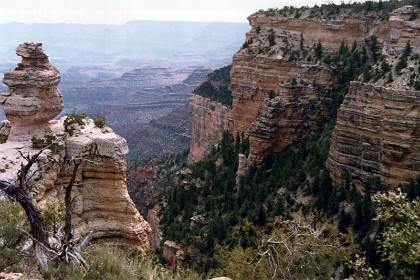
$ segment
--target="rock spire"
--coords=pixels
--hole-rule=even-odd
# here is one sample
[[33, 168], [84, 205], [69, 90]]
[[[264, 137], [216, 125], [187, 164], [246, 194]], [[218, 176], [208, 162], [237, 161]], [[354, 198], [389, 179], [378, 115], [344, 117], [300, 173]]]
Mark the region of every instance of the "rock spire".
[[40, 138], [52, 133], [48, 123], [62, 111], [63, 107], [63, 100], [60, 92], [57, 88], [60, 81], [60, 74], [57, 68], [49, 63], [48, 56], [44, 53], [41, 43], [23, 43], [18, 46], [15, 53], [23, 58], [15, 69], [4, 74], [3, 83], [9, 87], [8, 91], [0, 95], [0, 103], [3, 107], [6, 117], [10, 122], [12, 126], [8, 141], [24, 141], [29, 140], [34, 136]]

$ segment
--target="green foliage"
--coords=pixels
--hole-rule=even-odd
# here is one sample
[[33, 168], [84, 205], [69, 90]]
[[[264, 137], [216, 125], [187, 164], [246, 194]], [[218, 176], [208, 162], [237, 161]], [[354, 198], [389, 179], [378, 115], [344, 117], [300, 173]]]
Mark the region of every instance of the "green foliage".
[[8, 267], [15, 267], [21, 259], [21, 255], [18, 249], [27, 239], [26, 235], [19, 229], [28, 230], [29, 227], [26, 216], [21, 206], [16, 202], [12, 202], [8, 200], [0, 200], [0, 271], [4, 271]]
[[[211, 257], [216, 244], [235, 246], [239, 244], [245, 248], [255, 243], [258, 228], [266, 225], [268, 221], [279, 215], [290, 218], [290, 211], [297, 211], [302, 205], [297, 202], [287, 193], [303, 186], [308, 177], [321, 173], [329, 148], [329, 140], [333, 125], [329, 124], [323, 129], [322, 133], [290, 146], [279, 154], [270, 155], [261, 167], [251, 166], [247, 174], [236, 184], [236, 173], [238, 165], [238, 153], [248, 154], [249, 148], [249, 141], [238, 135], [235, 139], [226, 132], [221, 142], [205, 160], [191, 166], [193, 181], [198, 180], [199, 188], [193, 183], [188, 190], [181, 188], [173, 188], [168, 191], [166, 203], [162, 212], [163, 216], [161, 221], [165, 238], [178, 242], [198, 247], [202, 253]], [[203, 221], [208, 221], [195, 225], [191, 225], [191, 216], [203, 216]], [[204, 264], [200, 264], [200, 260], [194, 259], [202, 269]], [[326, 198], [326, 207], [328, 207], [328, 198]], [[326, 179], [328, 173], [324, 172]]]
[[315, 56], [317, 59], [321, 59], [323, 54], [323, 48], [321, 43], [320, 41], [315, 45], [314, 49], [315, 53]]
[[356, 279], [375, 280], [382, 279], [382, 277], [378, 271], [373, 269], [367, 265], [367, 263], [366, 258], [361, 256], [357, 253], [354, 260], [350, 260], [347, 264], [347, 266], [353, 270], [352, 274], [350, 279]]
[[64, 124], [65, 132], [72, 136], [77, 127], [83, 128], [85, 124], [84, 119], [87, 118], [87, 114], [85, 113], [81, 113], [83, 114], [72, 114], [66, 117], [65, 121], [64, 119]]
[[274, 46], [276, 43], [275, 32], [272, 28], [271, 30], [270, 28], [268, 38], [269, 44], [270, 46]]
[[59, 201], [50, 202], [40, 209], [41, 211], [42, 216], [43, 216], [48, 229], [48, 231], [52, 232], [62, 226], [64, 227], [65, 219], [65, 204], [63, 200], [59, 200]]
[[386, 194], [378, 194], [372, 197], [377, 209], [377, 218], [383, 225], [383, 230], [379, 238], [379, 250], [383, 258], [390, 262], [391, 268], [391, 277], [394, 279], [419, 279], [420, 275], [418, 268], [420, 257], [420, 201], [418, 198], [411, 201], [406, 198], [402, 193], [391, 192]]
[[300, 37], [300, 50], [302, 50], [303, 52], [304, 48], [304, 39], [303, 32], [301, 32]]
[[297, 81], [295, 77], [293, 77], [290, 82], [290, 84], [293, 88], [294, 87], [297, 85]]
[[43, 138], [39, 138], [33, 137], [32, 140], [32, 147], [36, 149], [41, 149], [46, 148], [50, 149], [53, 153], [59, 153], [64, 150], [64, 146], [59, 144], [58, 141], [58, 139], [54, 136], [48, 135]]
[[[150, 255], [145, 255], [140, 252], [132, 251], [124, 251], [118, 248], [102, 247], [92, 247], [87, 250], [86, 259], [89, 265], [87, 269], [79, 266], [70, 266], [63, 263], [58, 264], [50, 264], [48, 271], [42, 271], [44, 279], [71, 280], [76, 280], [87, 279], [91, 280], [122, 279], [126, 280], [135, 279], [142, 279], [146, 280], [151, 279], [166, 279], [171, 280], [176, 278], [172, 272], [157, 264], [155, 264]], [[185, 278], [194, 279], [199, 279], [196, 274], [187, 273]]]
[[409, 56], [410, 56], [412, 48], [410, 45], [410, 41], [407, 41], [406, 45], [403, 52], [398, 61], [395, 67], [395, 71], [399, 74], [401, 70], [407, 67], [407, 61]]
[[271, 89], [268, 93], [268, 97], [271, 99], [275, 98], [277, 96], [275, 92], [272, 90]]
[[329, 279], [336, 266], [348, 260], [356, 248], [353, 244], [352, 236], [340, 234], [336, 226], [326, 222], [315, 222], [314, 217], [298, 215], [294, 220], [284, 220], [280, 217], [276, 218], [274, 222], [270, 223], [270, 229], [268, 233], [262, 234], [257, 239], [256, 245], [245, 248], [237, 247], [229, 252], [224, 247], [218, 247], [214, 257], [218, 268], [215, 275], [228, 275], [234, 279]]
[[106, 122], [105, 117], [100, 115], [101, 116], [97, 116], [93, 118], [94, 123], [96, 127], [100, 128], [104, 128], [106, 126]]
[[207, 80], [194, 90], [194, 94], [198, 94], [199, 95], [221, 103], [229, 107], [233, 106], [232, 105], [232, 97], [230, 89], [229, 91], [231, 65], [218, 69], [214, 71], [208, 75]]

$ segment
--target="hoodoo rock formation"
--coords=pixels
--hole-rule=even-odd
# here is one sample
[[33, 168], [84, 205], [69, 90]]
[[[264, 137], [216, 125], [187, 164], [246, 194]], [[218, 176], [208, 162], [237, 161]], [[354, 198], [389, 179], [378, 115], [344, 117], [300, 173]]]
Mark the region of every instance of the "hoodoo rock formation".
[[[82, 161], [72, 193], [73, 201], [72, 217], [75, 237], [82, 237], [92, 231], [93, 239], [99, 242], [142, 248], [148, 247], [147, 236], [151, 228], [139, 213], [128, 194], [126, 186], [126, 156], [128, 152], [126, 140], [112, 132], [110, 128], [99, 128], [88, 118], [83, 119], [84, 125], [78, 126], [70, 136], [64, 124], [66, 117], [59, 120], [50, 120], [59, 113], [63, 105], [59, 92], [56, 90], [60, 75], [57, 69], [48, 64], [48, 60], [41, 48], [41, 44], [27, 43], [18, 46], [17, 53], [23, 56], [23, 65], [5, 75], [5, 82], [9, 87], [9, 92], [2, 96], [6, 115], [11, 124], [11, 131], [8, 140], [0, 146], [0, 179], [11, 181], [15, 181], [22, 162], [26, 163], [20, 154], [36, 154], [40, 149], [28, 140], [35, 138], [43, 139], [47, 136], [56, 137], [57, 143], [62, 149], [45, 149], [39, 157], [34, 169], [30, 169], [33, 174], [30, 181], [33, 189], [32, 198], [40, 208], [56, 201], [64, 199], [65, 187], [69, 182], [73, 171], [71, 159], [77, 158]], [[6, 132], [10, 125], [4, 121], [1, 130]]]
[[8, 140], [31, 140], [27, 137], [42, 137], [51, 132], [49, 128], [48, 122], [59, 114], [63, 108], [63, 102], [60, 91], [56, 90], [60, 80], [60, 74], [58, 70], [50, 64], [47, 56], [42, 49], [42, 44], [29, 43], [25, 43], [18, 46], [15, 53], [23, 59], [15, 69], [9, 72], [5, 73], [3, 81], [9, 88], [8, 92], [4, 93], [0, 95], [0, 104], [2, 104], [6, 117], [10, 122], [12, 127]]

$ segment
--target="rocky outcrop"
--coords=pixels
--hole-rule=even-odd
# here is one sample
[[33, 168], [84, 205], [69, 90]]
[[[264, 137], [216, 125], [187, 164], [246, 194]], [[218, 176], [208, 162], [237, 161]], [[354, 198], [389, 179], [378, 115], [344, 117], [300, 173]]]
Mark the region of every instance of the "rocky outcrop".
[[[37, 162], [30, 171], [32, 174], [29, 181], [32, 191], [31, 195], [36, 204], [41, 208], [50, 203], [64, 199], [65, 186], [69, 184], [73, 171], [72, 159], [82, 160], [72, 192], [73, 202], [72, 216], [73, 228], [75, 237], [82, 237], [92, 232], [94, 240], [110, 244], [123, 245], [142, 249], [148, 246], [147, 238], [150, 228], [148, 224], [139, 213], [128, 194], [126, 186], [126, 156], [128, 152], [126, 140], [112, 132], [110, 128], [99, 128], [88, 118], [83, 119], [84, 125], [81, 125], [70, 135], [64, 125], [65, 117], [60, 120], [51, 120], [62, 106], [61, 95], [55, 90], [59, 80], [59, 71], [47, 63], [48, 59], [38, 44], [25, 44], [19, 46], [17, 52], [23, 56], [23, 66], [19, 65], [18, 69], [5, 75], [5, 81], [10, 87], [3, 103], [7, 117], [10, 118], [11, 128], [9, 139], [0, 146], [0, 178], [11, 182], [16, 181], [18, 172], [25, 160], [20, 153], [32, 155], [39, 152], [39, 147], [29, 140], [34, 137], [42, 139], [46, 136], [54, 136], [57, 142], [55, 148], [44, 149]], [[39, 121], [39, 124], [25, 123], [29, 117]], [[2, 130], [9, 125], [4, 123]]]
[[159, 217], [160, 207], [157, 205], [150, 209], [149, 209], [147, 217], [147, 221], [150, 225], [151, 231], [148, 236], [149, 245], [151, 249], [155, 249], [159, 247], [162, 240], [162, 233], [159, 227], [160, 223], [160, 215]]
[[384, 185], [391, 185], [395, 186], [401, 183], [408, 183], [410, 179], [414, 179], [420, 172], [420, 91], [396, 90], [352, 81], [350, 89], [338, 112], [337, 123], [332, 135], [331, 146], [327, 163], [333, 181], [338, 184], [343, 184], [347, 178], [360, 186], [375, 177], [379, 178]]
[[[93, 239], [100, 243], [114, 244], [140, 248], [144, 248], [148, 246], [147, 238], [150, 228], [148, 224], [139, 213], [127, 192], [125, 175], [126, 167], [125, 158], [128, 152], [126, 141], [108, 128], [104, 130], [95, 127], [92, 120], [85, 119], [86, 125], [80, 132], [69, 138], [64, 132], [63, 119], [50, 125], [52, 133], [62, 139], [60, 143], [65, 150], [56, 154], [47, 149], [40, 157], [34, 172], [33, 184], [34, 188], [33, 198], [41, 208], [54, 201], [63, 200], [65, 192], [64, 188], [69, 182], [72, 174], [73, 166], [69, 164], [68, 159], [75, 158], [81, 158], [83, 162], [77, 175], [76, 184], [73, 189], [73, 215], [74, 233], [76, 237], [82, 237], [92, 231]], [[0, 146], [0, 153], [2, 157], [0, 161], [0, 169], [4, 171], [0, 175], [0, 179], [14, 180], [20, 167], [20, 163], [24, 161], [19, 152], [34, 154], [40, 150], [32, 148], [31, 142], [8, 141]]]
[[0, 275], [0, 279], [3, 280], [23, 280], [25, 279], [23, 274], [21, 273], [9, 273], [1, 272]]
[[220, 141], [223, 131], [232, 129], [233, 122], [232, 121], [232, 109], [220, 103], [201, 96], [196, 94], [193, 94], [190, 99], [189, 108], [189, 115], [192, 125], [192, 136], [188, 161], [191, 163], [197, 162], [203, 159], [211, 150], [214, 145]]
[[179, 245], [172, 241], [168, 240], [164, 242], [163, 251], [163, 257], [168, 264], [172, 267], [173, 271], [180, 272], [184, 270], [185, 266], [184, 259], [185, 261], [184, 252], [180, 245]]
[[2, 120], [4, 121], [0, 121], [0, 144], [1, 144], [6, 142], [9, 136], [11, 127], [10, 122], [6, 120]]
[[253, 162], [260, 164], [269, 152], [279, 152], [287, 146], [295, 141], [317, 132], [319, 127], [317, 122], [330, 116], [327, 105], [331, 99], [323, 95], [322, 91], [309, 85], [305, 86], [299, 85], [295, 86], [281, 86], [279, 95], [273, 98], [265, 98], [262, 112], [247, 131], [249, 137], [250, 147], [250, 152], [249, 159]]
[[8, 140], [28, 140], [28, 136], [42, 137], [50, 132], [48, 122], [50, 120], [59, 114], [63, 108], [63, 102], [60, 91], [56, 90], [60, 79], [60, 74], [58, 70], [49, 63], [47, 55], [42, 51], [42, 44], [38, 43], [25, 43], [18, 46], [16, 50], [16, 54], [22, 57], [22, 62], [13, 70], [4, 74], [3, 82], [9, 87], [8, 92], [0, 94], [0, 104], [2, 104], [6, 117], [10, 122], [12, 127]]

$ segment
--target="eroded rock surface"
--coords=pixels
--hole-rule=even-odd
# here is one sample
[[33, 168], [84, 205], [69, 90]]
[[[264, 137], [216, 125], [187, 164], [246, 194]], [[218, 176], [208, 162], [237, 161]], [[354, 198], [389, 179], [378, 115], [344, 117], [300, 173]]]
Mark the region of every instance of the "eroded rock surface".
[[189, 106], [189, 115], [192, 126], [192, 136], [188, 161], [191, 163], [197, 162], [203, 159], [211, 150], [214, 145], [219, 142], [222, 137], [223, 131], [232, 129], [233, 123], [232, 109], [227, 106], [196, 94], [193, 94], [190, 99]]
[[[285, 147], [295, 141], [312, 134], [319, 128], [319, 121], [327, 120], [332, 117], [330, 98], [334, 98], [338, 76], [333, 67], [309, 57], [302, 59], [302, 53], [313, 50], [320, 41], [324, 52], [337, 52], [342, 45], [363, 44], [374, 35], [379, 45], [379, 53], [383, 54], [387, 62], [393, 67], [409, 41], [414, 55], [420, 52], [420, 19], [409, 20], [410, 14], [419, 10], [412, 6], [405, 6], [393, 11], [388, 19], [374, 20], [342, 11], [333, 19], [328, 20], [310, 14], [308, 9], [298, 19], [276, 10], [257, 12], [248, 18], [252, 29], [247, 33], [244, 47], [234, 55], [231, 74], [231, 87], [233, 102], [233, 135], [245, 133], [250, 142], [250, 153], [248, 160], [260, 163], [268, 153], [280, 151]], [[380, 102], [382, 107], [374, 110], [381, 113], [373, 118], [386, 128], [386, 132], [377, 126], [372, 134], [377, 138], [384, 133], [395, 137], [410, 138], [409, 148], [394, 139], [378, 146], [375, 157], [376, 163], [368, 168], [365, 163], [364, 172], [356, 172], [355, 168], [361, 162], [365, 162], [362, 157], [369, 157], [366, 153], [346, 157], [341, 151], [332, 151], [341, 145], [333, 144], [331, 148], [329, 164], [336, 179], [341, 180], [346, 172], [353, 172], [358, 179], [365, 181], [368, 176], [378, 176], [390, 184], [403, 182], [418, 171], [416, 149], [418, 140], [413, 115], [418, 114], [418, 105], [405, 105], [398, 117], [389, 112], [396, 109], [386, 109], [383, 104], [390, 103], [386, 96], [381, 96], [363, 105], [358, 104], [358, 116], [374, 114], [370, 110], [371, 102]], [[406, 94], [412, 98], [413, 85], [409, 78], [415, 67], [414, 62], [409, 62], [408, 69], [404, 69], [401, 75], [394, 74], [394, 81], [387, 81], [382, 78], [375, 84], [382, 87], [381, 91], [385, 95], [393, 91], [386, 88], [390, 87], [403, 96], [404, 90], [408, 90]], [[338, 116], [338, 130], [333, 139], [343, 141], [342, 117], [350, 101], [347, 101]], [[358, 122], [357, 127], [348, 131], [347, 142], [358, 131], [371, 131], [370, 123]], [[377, 88], [361, 85], [359, 95], [363, 92], [368, 96], [376, 96]], [[364, 99], [356, 94], [354, 87], [348, 97], [356, 100]], [[399, 151], [400, 159], [390, 159], [397, 156], [395, 151]], [[298, 58], [291, 56], [293, 50]], [[400, 121], [395, 118], [408, 118]]]
[[380, 178], [382, 184], [395, 186], [401, 183], [408, 183], [410, 179], [414, 179], [420, 172], [420, 91], [396, 90], [352, 81], [350, 89], [338, 112], [337, 121], [331, 140], [331, 146], [327, 163], [333, 181], [338, 184], [344, 184], [347, 178], [359, 185], [365, 184], [374, 177]]
[[63, 102], [61, 94], [57, 87], [60, 80], [60, 74], [58, 70], [49, 63], [47, 55], [43, 52], [41, 43], [23, 43], [17, 47], [16, 54], [22, 57], [22, 61], [14, 70], [5, 73], [3, 81], [9, 88], [8, 92], [0, 94], [0, 104], [2, 104], [6, 117], [10, 122], [12, 126], [8, 140], [17, 141], [30, 140], [32, 136], [41, 137], [51, 132], [49, 128], [48, 122], [59, 114], [63, 108]]
[[4, 81], [9, 87], [9, 91], [0, 97], [9, 122], [0, 122], [0, 143], [7, 139], [0, 147], [0, 179], [15, 182], [22, 163], [26, 163], [21, 154], [35, 155], [39, 150], [30, 140], [34, 137], [42, 139], [47, 136], [55, 136], [58, 148], [45, 149], [29, 172], [29, 184], [32, 188], [31, 197], [40, 208], [57, 201], [64, 201], [65, 187], [70, 182], [73, 171], [72, 159], [82, 160], [72, 192], [73, 201], [72, 219], [75, 238], [82, 237], [92, 232], [94, 241], [110, 244], [123, 245], [142, 249], [148, 247], [147, 235], [150, 231], [149, 225], [138, 212], [127, 191], [126, 182], [126, 157], [128, 153], [127, 143], [125, 139], [117, 135], [109, 128], [98, 128], [90, 118], [83, 119], [84, 125], [78, 126], [70, 136], [64, 125], [65, 116], [59, 120], [50, 120], [61, 111], [63, 105], [61, 96], [57, 88], [60, 78], [58, 70], [48, 63], [48, 59], [41, 49], [41, 44], [25, 43], [17, 47], [17, 52], [23, 59], [16, 69], [5, 74]]

